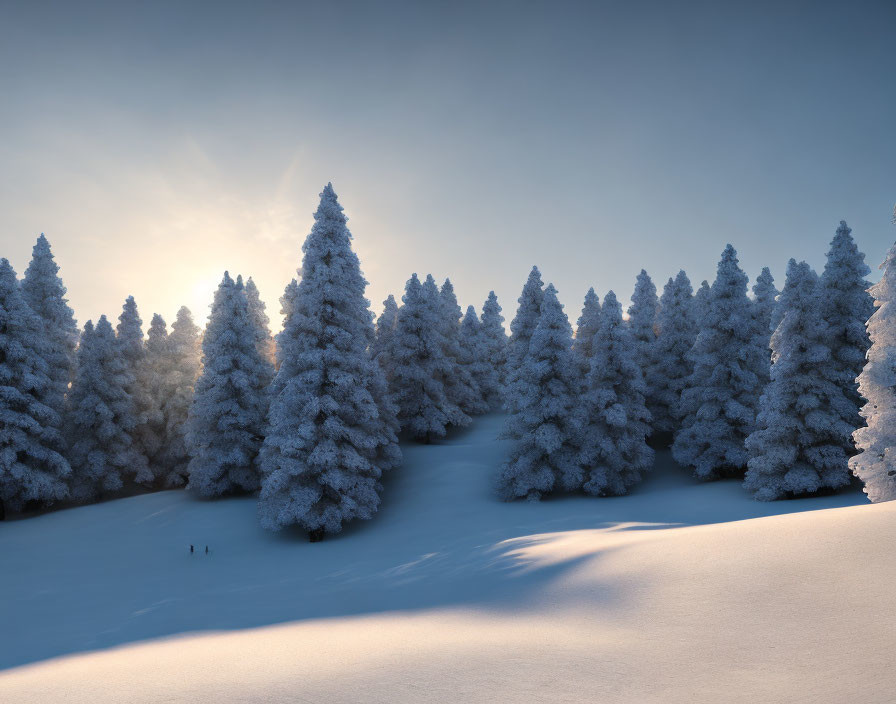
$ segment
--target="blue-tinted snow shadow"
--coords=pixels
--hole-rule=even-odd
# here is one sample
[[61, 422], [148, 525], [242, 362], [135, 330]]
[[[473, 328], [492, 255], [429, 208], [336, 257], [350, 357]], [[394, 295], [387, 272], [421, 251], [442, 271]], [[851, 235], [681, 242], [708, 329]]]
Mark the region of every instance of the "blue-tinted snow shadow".
[[[6, 572], [0, 584], [0, 602], [6, 634], [17, 634], [0, 642], [0, 669], [49, 658], [189, 632], [250, 628], [298, 620], [458, 606], [502, 610], [537, 601], [547, 586], [584, 561], [602, 559], [599, 548], [582, 557], [544, 566], [524, 561], [525, 548], [553, 538], [549, 534], [573, 530], [647, 530], [736, 520], [863, 503], [859, 490], [828, 497], [765, 504], [752, 501], [735, 480], [698, 485], [662, 451], [655, 470], [630, 496], [603, 499], [575, 496], [534, 503], [501, 503], [491, 495], [492, 477], [507, 453], [507, 443], [496, 439], [503, 419], [496, 415], [480, 419], [473, 428], [430, 445], [404, 444], [405, 464], [387, 479], [383, 503], [374, 520], [351, 526], [342, 534], [311, 545], [299, 530], [270, 535], [258, 526], [254, 498], [202, 501], [176, 490], [53, 513], [0, 526], [0, 552]], [[599, 584], [597, 602], [609, 609], [630, 597], [610, 584]]]

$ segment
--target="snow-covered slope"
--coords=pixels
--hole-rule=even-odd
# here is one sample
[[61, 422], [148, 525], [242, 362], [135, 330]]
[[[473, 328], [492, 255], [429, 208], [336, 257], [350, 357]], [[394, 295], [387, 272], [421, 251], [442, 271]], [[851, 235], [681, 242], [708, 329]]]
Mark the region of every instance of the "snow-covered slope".
[[868, 505], [859, 491], [831, 497], [769, 504], [756, 503], [734, 482], [695, 484], [660, 452], [656, 474], [629, 497], [502, 504], [490, 497], [490, 482], [507, 449], [496, 437], [503, 418], [492, 415], [440, 445], [405, 445], [406, 463], [388, 480], [383, 507], [375, 519], [321, 543], [309, 544], [302, 534], [268, 534], [258, 527], [253, 500], [200, 501], [182, 492], [164, 492], [0, 524], [2, 638], [0, 651], [0, 702], [286, 701], [335, 702], [618, 702], [893, 701], [896, 679], [891, 660], [896, 636], [896, 503]]

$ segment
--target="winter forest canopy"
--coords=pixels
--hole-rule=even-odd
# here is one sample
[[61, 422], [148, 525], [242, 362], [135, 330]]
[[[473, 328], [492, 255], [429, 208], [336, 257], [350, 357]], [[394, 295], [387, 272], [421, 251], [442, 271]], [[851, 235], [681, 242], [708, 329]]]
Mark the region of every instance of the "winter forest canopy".
[[670, 447], [675, 461], [701, 481], [736, 477], [755, 499], [766, 501], [837, 491], [859, 478], [871, 502], [896, 498], [896, 244], [881, 266], [883, 277], [872, 287], [866, 277], [871, 273], [845, 221], [837, 226], [821, 273], [792, 258], [784, 281], [776, 284], [767, 267], [751, 283], [730, 243], [722, 250], [715, 278], [697, 285], [682, 270], [659, 288], [644, 269], [636, 276], [630, 306], [624, 311], [616, 292], [587, 291], [574, 330], [554, 286], [533, 266], [506, 331], [502, 307], [492, 291], [479, 309], [460, 306], [452, 282], [412, 273], [403, 291], [387, 297], [377, 317], [365, 296], [365, 281], [341, 204], [329, 183], [323, 190], [297, 273], [280, 298], [283, 328], [272, 337], [269, 314], [253, 280], [224, 271], [203, 330], [184, 306], [171, 325], [155, 314], [146, 329], [133, 296], [126, 299], [116, 323], [103, 316], [78, 328], [48, 240], [41, 234], [21, 280], [5, 258], [0, 264], [0, 509], [12, 511], [95, 501], [136, 492], [184, 487], [206, 498], [257, 492], [260, 524], [273, 531], [296, 525], [317, 541], [352, 521], [374, 517], [384, 490], [383, 475], [401, 466], [399, 441], [431, 443], [485, 413], [504, 410], [512, 452], [494, 472], [495, 497], [510, 500], [574, 492], [603, 497], [627, 493], [652, 468], [655, 450]]

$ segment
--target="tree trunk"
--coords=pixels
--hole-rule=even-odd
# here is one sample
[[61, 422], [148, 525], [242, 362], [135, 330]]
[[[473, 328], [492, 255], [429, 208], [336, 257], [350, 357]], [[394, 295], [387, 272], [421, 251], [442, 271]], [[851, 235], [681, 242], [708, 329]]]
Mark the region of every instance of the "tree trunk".
[[325, 534], [324, 528], [317, 528], [319, 529], [310, 530], [308, 533], [309, 542], [313, 543], [322, 541]]
[[0, 501], [0, 521], [6, 520], [5, 519], [5, 507], [3, 502], [1, 498]]

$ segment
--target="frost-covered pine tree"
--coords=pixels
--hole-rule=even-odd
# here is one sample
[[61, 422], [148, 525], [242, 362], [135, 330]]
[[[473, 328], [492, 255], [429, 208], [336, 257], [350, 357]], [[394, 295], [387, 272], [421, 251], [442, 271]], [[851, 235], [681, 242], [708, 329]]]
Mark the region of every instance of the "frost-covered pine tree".
[[[753, 295], [754, 322], [757, 338], [757, 343], [766, 350], [767, 364], [763, 362], [762, 373], [760, 378], [763, 389], [770, 379], [771, 354], [770, 345], [770, 336], [781, 319], [775, 319], [776, 299], [779, 293], [774, 284], [774, 280], [768, 267], [764, 267], [752, 289]], [[772, 328], [773, 319], [775, 324]]]
[[711, 288], [707, 280], [703, 280], [700, 286], [695, 293], [692, 308], [694, 323], [697, 332], [699, 332], [699, 327], [706, 318], [709, 301], [711, 292]]
[[543, 283], [537, 266], [533, 266], [518, 300], [519, 305], [515, 316], [510, 325], [511, 334], [507, 348], [507, 359], [505, 377], [505, 408], [513, 413], [520, 391], [515, 388], [520, 379], [519, 371], [528, 351], [529, 341], [540, 319], [542, 302], [544, 297]]
[[[283, 295], [279, 299], [281, 306], [280, 312], [283, 317], [283, 329], [285, 329], [295, 307], [295, 303], [298, 293], [298, 282], [294, 277], [285, 288]], [[282, 334], [282, 330], [274, 336], [275, 364], [275, 369], [279, 369], [281, 362], [280, 351], [281, 347], [280, 338]]]
[[690, 281], [684, 271], [679, 271], [674, 279], [670, 278], [665, 285], [657, 318], [657, 335], [653, 357], [655, 362], [650, 371], [648, 385], [653, 391], [653, 402], [650, 407], [653, 429], [657, 432], [674, 432], [678, 427], [680, 419], [680, 405], [681, 395], [693, 370], [689, 354], [697, 335], [696, 324], [693, 313], [694, 300]]
[[188, 467], [190, 488], [207, 497], [254, 491], [259, 487], [258, 456], [266, 422], [271, 365], [259, 352], [255, 330], [241, 278], [234, 281], [226, 271], [216, 292], [202, 343], [202, 371], [195, 385], [194, 398], [189, 414], [187, 440], [191, 455]]
[[[829, 337], [828, 344], [832, 351], [831, 361], [825, 365], [825, 375], [831, 380], [844, 387], [853, 404], [843, 419], [855, 429], [864, 424], [859, 412], [862, 404], [856, 380], [864, 367], [866, 354], [870, 346], [870, 342], [865, 324], [874, 312], [873, 300], [868, 291], [870, 284], [865, 278], [870, 272], [863, 255], [858, 249], [851, 235], [851, 230], [845, 222], [841, 221], [831, 244], [820, 280], [824, 318], [828, 326]], [[854, 450], [851, 438], [844, 449], [851, 454]]]
[[[628, 309], [628, 325], [632, 333], [634, 343], [633, 353], [642, 373], [644, 379], [652, 378], [653, 354], [655, 350], [656, 333], [655, 332], [656, 320], [659, 304], [655, 286], [646, 271], [642, 269], [636, 279], [636, 284], [632, 299], [632, 303]], [[648, 403], [652, 405], [653, 390], [645, 387]]]
[[861, 412], [868, 426], [854, 431], [853, 436], [859, 454], [849, 459], [849, 464], [855, 475], [864, 482], [864, 491], [872, 502], [896, 500], [896, 244], [889, 251], [881, 267], [884, 271], [880, 281], [869, 289], [877, 309], [868, 320], [867, 329], [871, 342], [867, 355], [867, 363], [858, 378], [859, 392], [867, 401]]
[[166, 361], [161, 393], [161, 409], [164, 420], [164, 434], [165, 442], [156, 460], [156, 467], [163, 469], [159, 477], [163, 486], [169, 487], [184, 486], [188, 478], [189, 450], [186, 443], [187, 421], [193, 397], [194, 387], [200, 371], [200, 330], [195, 324], [188, 308], [181, 306], [166, 342]]
[[158, 439], [154, 436], [150, 423], [152, 412], [152, 401], [149, 389], [149, 373], [146, 361], [146, 353], [142, 323], [134, 297], [130, 295], [123, 305], [116, 332], [118, 350], [127, 365], [130, 380], [126, 390], [131, 402], [132, 421], [127, 421], [123, 424], [132, 435], [132, 447], [135, 453], [132, 473], [135, 480], [140, 483], [150, 483], [154, 478], [149, 466], [149, 454], [158, 443]]
[[736, 252], [730, 243], [724, 251], [699, 326], [699, 332], [690, 354], [694, 369], [681, 395], [682, 422], [672, 445], [672, 455], [680, 464], [692, 467], [696, 478], [706, 480], [741, 474], [746, 469], [747, 454], [743, 443], [754, 428], [756, 407], [761, 390], [758, 372], [764, 363], [765, 352], [757, 343], [753, 319], [753, 305], [747, 294], [747, 277], [739, 267]]
[[282, 363], [273, 384], [268, 427], [260, 458], [263, 477], [259, 508], [262, 525], [274, 531], [294, 523], [309, 531], [313, 540], [338, 531], [350, 520], [372, 518], [380, 502], [382, 473], [400, 463], [394, 407], [388, 402], [382, 370], [367, 352], [374, 335], [373, 319], [364, 293], [366, 286], [338, 198], [329, 183], [322, 193], [313, 228], [303, 246], [302, 276], [292, 313], [280, 339]]
[[853, 428], [842, 420], [839, 409], [850, 403], [842, 388], [825, 377], [820, 371], [830, 360], [831, 351], [826, 344], [827, 332], [821, 309], [817, 274], [804, 262], [798, 263], [791, 258], [788, 266], [786, 284], [780, 298], [782, 319], [771, 338], [772, 357], [771, 380], [762, 395], [755, 431], [745, 441], [750, 456], [744, 485], [757, 499], [766, 501], [818, 492], [823, 489], [837, 489], [849, 484], [848, 459], [843, 447]]
[[480, 319], [480, 327], [479, 331], [482, 347], [482, 362], [488, 364], [488, 369], [483, 371], [479, 379], [480, 387], [487, 403], [492, 407], [500, 405], [503, 399], [507, 358], [507, 338], [503, 325], [504, 319], [501, 314], [502, 310], [494, 291], [490, 291], [488, 297], [484, 303]]
[[582, 368], [583, 379], [590, 369], [594, 338], [600, 326], [601, 305], [599, 299], [592, 286], [586, 294], [581, 314], [578, 320], [573, 347], [574, 353]]
[[42, 401], [53, 409], [58, 423], [62, 422], [65, 409], [65, 397], [74, 374], [75, 354], [79, 333], [72, 309], [67, 304], [66, 289], [58, 274], [59, 268], [55, 261], [48, 241], [42, 233], [33, 248], [32, 258], [21, 282], [21, 291], [25, 301], [42, 322], [42, 332], [46, 339], [42, 346], [51, 382]]
[[270, 331], [270, 321], [266, 311], [266, 306], [260, 297], [258, 289], [250, 275], [245, 284], [245, 292], [248, 300], [249, 308], [259, 350], [261, 357], [272, 364], [271, 371], [273, 378], [273, 366], [275, 359], [274, 341]]
[[398, 307], [394, 297], [391, 293], [383, 302], [384, 307], [383, 312], [377, 320], [375, 328], [375, 337], [370, 350], [370, 357], [377, 361], [384, 373], [386, 380], [390, 378], [392, 365], [390, 353], [397, 324], [398, 316]]
[[461, 354], [458, 360], [459, 364], [469, 372], [476, 392], [476, 406], [474, 412], [480, 414], [488, 412], [490, 406], [482, 390], [495, 382], [495, 370], [487, 357], [487, 350], [480, 320], [474, 307], [469, 305], [461, 322], [459, 341]]
[[[442, 323], [439, 329], [443, 339], [443, 346], [445, 367], [443, 377], [447, 398], [467, 417], [454, 424], [464, 427], [471, 422], [470, 416], [485, 413], [488, 409], [481, 392], [472, 375], [471, 364], [473, 360], [465, 360], [460, 341], [460, 325], [461, 311], [450, 279], [446, 279], [438, 295]], [[424, 285], [424, 292], [435, 296], [436, 283], [429, 275]]]
[[69, 440], [69, 456], [72, 466], [71, 495], [76, 501], [87, 502], [122, 488], [126, 480], [147, 481], [148, 467], [142, 448], [137, 445], [134, 432], [138, 421], [130, 392], [135, 383], [131, 366], [122, 352], [122, 345], [105, 316], [101, 316], [95, 327], [90, 321], [85, 325], [79, 346], [75, 378], [69, 396], [66, 430]]
[[544, 291], [540, 318], [527, 344], [527, 352], [520, 365], [513, 404], [504, 435], [514, 441], [509, 460], [501, 467], [497, 482], [498, 495], [505, 500], [520, 498], [536, 500], [553, 491], [571, 491], [581, 487], [584, 475], [578, 458], [582, 431], [585, 420], [579, 397], [581, 383], [580, 370], [572, 352], [572, 330], [554, 287], [550, 283]]
[[164, 406], [168, 389], [167, 379], [169, 372], [170, 356], [167, 326], [161, 315], [154, 314], [147, 334], [144, 378], [149, 399], [149, 403], [144, 420], [145, 426], [143, 438], [144, 449], [147, 455], [155, 483], [160, 483], [167, 472], [163, 462], [162, 454], [168, 441]]
[[600, 317], [600, 326], [593, 343], [589, 371], [585, 381], [582, 401], [587, 420], [584, 430], [580, 458], [585, 473], [584, 490], [590, 494], [600, 496], [625, 494], [631, 486], [640, 481], [641, 473], [652, 468], [654, 453], [645, 440], [650, 430], [650, 415], [645, 402], [645, 385], [633, 351], [636, 345], [633, 332], [623, 321], [621, 307], [613, 291], [609, 291], [605, 297]]
[[48, 504], [66, 497], [67, 491], [66, 480], [70, 473], [69, 464], [61, 453], [63, 443], [59, 430], [61, 423], [56, 410], [44, 401], [53, 398], [51, 391], [57, 379], [50, 376], [48, 342], [43, 323], [24, 300], [14, 270], [5, 258], [0, 260], [0, 422], [0, 519], [4, 518], [6, 509], [20, 510], [27, 501], [39, 501]]
[[417, 275], [413, 274], [406, 285], [391, 348], [393, 368], [389, 383], [390, 393], [396, 406], [401, 429], [417, 439], [428, 441], [435, 437], [444, 436], [451, 421], [446, 410], [450, 404], [447, 398], [440, 370], [443, 366], [441, 338], [436, 329], [439, 323], [438, 311], [429, 304]]

